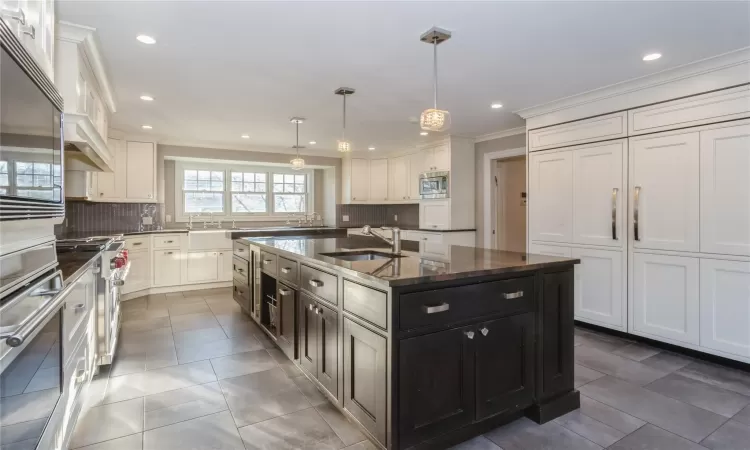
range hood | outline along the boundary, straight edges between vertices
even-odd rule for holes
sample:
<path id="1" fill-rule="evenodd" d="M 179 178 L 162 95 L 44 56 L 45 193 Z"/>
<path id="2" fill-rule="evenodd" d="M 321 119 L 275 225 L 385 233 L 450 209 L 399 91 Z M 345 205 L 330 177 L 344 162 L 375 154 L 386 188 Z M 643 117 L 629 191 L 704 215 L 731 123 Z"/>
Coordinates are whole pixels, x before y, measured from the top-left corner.
<path id="1" fill-rule="evenodd" d="M 112 172 L 114 167 L 114 156 L 107 143 L 109 117 L 116 109 L 112 91 L 99 47 L 94 28 L 59 21 L 57 25 L 55 57 L 55 83 L 64 100 L 64 116 L 65 164 L 66 170 L 99 171 Z"/>

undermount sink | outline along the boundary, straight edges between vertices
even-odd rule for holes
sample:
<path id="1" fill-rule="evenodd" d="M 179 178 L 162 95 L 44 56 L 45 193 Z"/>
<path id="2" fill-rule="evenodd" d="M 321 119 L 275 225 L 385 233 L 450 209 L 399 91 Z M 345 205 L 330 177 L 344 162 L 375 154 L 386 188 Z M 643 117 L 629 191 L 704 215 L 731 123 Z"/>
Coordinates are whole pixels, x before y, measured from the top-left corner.
<path id="1" fill-rule="evenodd" d="M 330 253 L 320 253 L 320 255 L 334 258 L 346 261 L 361 261 L 374 260 L 398 258 L 402 257 L 402 255 L 367 250 L 367 251 L 332 252 Z"/>

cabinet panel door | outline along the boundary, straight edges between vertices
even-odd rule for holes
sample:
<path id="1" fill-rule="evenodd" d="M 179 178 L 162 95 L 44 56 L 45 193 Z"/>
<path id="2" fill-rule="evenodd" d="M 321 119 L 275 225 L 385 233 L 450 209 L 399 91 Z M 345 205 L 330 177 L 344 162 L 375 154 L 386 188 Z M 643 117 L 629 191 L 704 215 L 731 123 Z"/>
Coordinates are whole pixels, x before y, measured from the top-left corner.
<path id="1" fill-rule="evenodd" d="M 386 408 L 387 400 L 386 396 L 387 370 L 387 342 L 385 338 L 345 317 L 344 320 L 344 407 L 382 443 L 386 444 L 386 421 L 387 415 Z"/>
<path id="2" fill-rule="evenodd" d="M 393 158 L 388 161 L 388 174 L 389 184 L 388 199 L 394 201 L 400 201 L 407 200 L 408 190 L 408 175 L 409 171 L 408 164 L 408 156 L 403 156 L 401 157 Z"/>
<path id="3" fill-rule="evenodd" d="M 351 161 L 351 178 L 350 182 L 351 190 L 351 200 L 359 202 L 362 201 L 367 201 L 369 197 L 370 181 L 370 170 L 369 166 L 370 162 L 366 159 L 352 158 Z"/>
<path id="4" fill-rule="evenodd" d="M 299 353 L 301 366 L 309 372 L 312 376 L 317 376 L 318 356 L 318 325 L 319 321 L 316 308 L 318 303 L 305 293 L 299 293 L 299 301 L 300 305 L 299 314 Z"/>
<path id="5" fill-rule="evenodd" d="M 171 286 L 180 285 L 181 281 L 181 259 L 179 250 L 154 250 L 154 257 L 153 284 L 156 286 Z"/>
<path id="6" fill-rule="evenodd" d="M 123 293 L 128 293 L 150 288 L 151 272 L 151 253 L 147 250 L 143 250 L 141 251 L 129 251 L 128 257 L 130 264 L 130 270 L 124 286 L 123 287 Z"/>
<path id="7" fill-rule="evenodd" d="M 573 151 L 573 174 L 574 184 L 573 207 L 574 214 L 573 239 L 574 243 L 622 247 L 626 240 L 625 236 L 627 232 L 624 228 L 625 204 L 623 199 L 625 194 L 624 174 L 627 140 L 603 143 L 595 146 L 578 149 Z"/>
<path id="8" fill-rule="evenodd" d="M 530 235 L 531 240 L 555 242 L 573 242 L 573 157 L 570 151 L 553 153 L 535 154 L 530 155 L 530 178 L 529 182 L 530 222 Z"/>
<path id="9" fill-rule="evenodd" d="M 122 146 L 123 141 L 116 139 L 108 139 L 108 146 L 113 155 L 113 172 L 97 172 L 97 188 L 96 197 L 102 199 L 119 199 L 125 197 L 125 179 L 127 159 L 126 158 L 126 153 Z"/>
<path id="10" fill-rule="evenodd" d="M 750 125 L 738 126 L 700 132 L 701 178 L 701 252 L 740 255 L 750 255 Z"/>
<path id="11" fill-rule="evenodd" d="M 414 200 L 420 200 L 419 185 L 419 175 L 426 170 L 425 167 L 425 157 L 423 151 L 408 155 L 408 176 L 407 187 L 408 185 L 407 199 Z"/>
<path id="12" fill-rule="evenodd" d="M 633 257 L 632 284 L 633 331 L 693 344 L 699 344 L 699 263 L 697 258 L 634 253 Z"/>
<path id="13" fill-rule="evenodd" d="M 318 370 L 317 377 L 320 382 L 334 397 L 338 398 L 338 314 L 334 311 L 324 306 L 318 305 L 318 314 L 319 320 L 318 327 Z"/>
<path id="14" fill-rule="evenodd" d="M 441 171 L 450 171 L 451 167 L 451 151 L 449 145 L 444 145 L 434 148 L 433 155 L 433 162 L 434 170 Z"/>
<path id="15" fill-rule="evenodd" d="M 630 215 L 634 236 L 633 246 L 637 248 L 695 252 L 699 251 L 699 134 L 695 132 L 647 139 L 629 139 L 630 166 Z"/>
<path id="16" fill-rule="evenodd" d="M 291 360 L 297 360 L 297 349 L 296 345 L 297 339 L 297 315 L 298 311 L 296 290 L 282 284 L 279 284 L 277 297 L 280 309 L 279 318 L 280 323 L 277 329 L 278 330 L 277 343 L 282 350 Z"/>
<path id="17" fill-rule="evenodd" d="M 187 257 L 187 281 L 192 283 L 197 282 L 205 282 L 218 281 L 219 277 L 219 257 L 218 252 L 205 252 L 200 251 L 196 252 L 188 252 Z"/>
<path id="18" fill-rule="evenodd" d="M 439 230 L 444 229 L 450 229 L 451 225 L 451 200 L 427 200 L 420 202 L 420 228 L 433 229 Z"/>
<path id="19" fill-rule="evenodd" d="M 126 144 L 126 194 L 128 199 L 155 199 L 155 151 L 153 143 L 128 141 Z"/>
<path id="20" fill-rule="evenodd" d="M 229 250 L 225 251 L 219 252 L 219 281 L 232 281 L 233 277 L 233 253 Z"/>
<path id="21" fill-rule="evenodd" d="M 459 428 L 473 421 L 474 415 L 474 384 L 473 353 L 466 333 L 470 331 L 475 332 L 475 327 L 453 329 L 403 340 L 399 344 L 399 399 L 400 417 L 398 425 L 400 429 L 400 448 L 406 448 L 430 438 Z"/>
<path id="22" fill-rule="evenodd" d="M 750 357 L 750 302 L 750 262 L 700 259 L 700 312 L 700 346 L 709 348 L 745 357 Z"/>
<path id="23" fill-rule="evenodd" d="M 566 257 L 571 257 L 572 251 L 571 247 L 558 246 L 535 243 L 531 243 L 529 248 L 530 253 L 535 254 L 551 256 Z"/>
<path id="24" fill-rule="evenodd" d="M 619 250 L 581 249 L 573 247 L 571 257 L 580 259 L 581 263 L 575 266 L 575 306 L 574 313 L 577 320 L 626 331 L 627 306 L 623 292 L 625 274 L 623 261 L 625 253 Z"/>
<path id="25" fill-rule="evenodd" d="M 544 400 L 572 389 L 574 380 L 574 346 L 573 337 L 574 323 L 573 319 L 574 299 L 574 278 L 573 269 L 561 272 L 547 273 L 543 275 L 540 311 L 538 319 L 537 333 L 542 336 L 537 338 L 541 343 L 541 360 L 537 364 L 537 376 L 538 384 L 535 391 L 537 398 Z"/>
<path id="26" fill-rule="evenodd" d="M 388 159 L 375 159 L 369 161 L 370 171 L 370 175 L 369 180 L 370 184 L 369 193 L 369 200 L 376 202 L 388 201 Z"/>
<path id="27" fill-rule="evenodd" d="M 534 393 L 534 314 L 529 313 L 502 318 L 478 325 L 475 342 L 476 421 L 505 411 L 523 409 L 533 403 Z"/>

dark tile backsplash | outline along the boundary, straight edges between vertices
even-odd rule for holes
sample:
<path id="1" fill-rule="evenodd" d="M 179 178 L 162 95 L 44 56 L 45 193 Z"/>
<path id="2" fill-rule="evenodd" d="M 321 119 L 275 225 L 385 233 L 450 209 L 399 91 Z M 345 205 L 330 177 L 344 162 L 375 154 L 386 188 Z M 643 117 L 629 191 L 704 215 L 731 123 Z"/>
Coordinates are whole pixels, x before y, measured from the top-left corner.
<path id="1" fill-rule="evenodd" d="M 336 225 L 340 227 L 361 227 L 365 225 L 378 226 L 386 226 L 419 227 L 419 204 L 413 204 L 369 205 L 345 204 L 340 204 L 336 206 Z M 349 215 L 349 221 L 343 221 L 343 215 Z M 398 216 L 398 221 L 394 220 L 395 216 Z"/>
<path id="2" fill-rule="evenodd" d="M 138 231 L 141 215 L 146 207 L 153 205 L 156 209 L 153 215 L 155 226 L 160 216 L 160 204 L 144 203 L 106 203 L 94 202 L 66 201 L 65 207 L 66 211 L 65 221 L 55 228 L 56 235 L 60 237 L 81 232 L 110 233 Z"/>

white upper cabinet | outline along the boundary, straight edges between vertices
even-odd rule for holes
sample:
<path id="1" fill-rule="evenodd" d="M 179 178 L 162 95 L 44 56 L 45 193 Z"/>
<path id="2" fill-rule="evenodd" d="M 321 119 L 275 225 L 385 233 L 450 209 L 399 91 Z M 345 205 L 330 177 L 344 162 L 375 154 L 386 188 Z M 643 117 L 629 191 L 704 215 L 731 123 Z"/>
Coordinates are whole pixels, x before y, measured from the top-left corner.
<path id="1" fill-rule="evenodd" d="M 100 172 L 96 174 L 97 178 L 97 191 L 95 194 L 96 200 L 109 201 L 122 199 L 126 197 L 126 179 L 127 157 L 125 146 L 125 141 L 117 139 L 108 139 L 108 146 L 114 157 L 113 172 Z"/>
<path id="2" fill-rule="evenodd" d="M 388 199 L 388 159 L 374 159 L 369 161 L 370 173 L 369 179 L 370 183 L 369 190 L 369 200 L 375 203 L 381 202 L 386 202 Z"/>
<path id="3" fill-rule="evenodd" d="M 626 112 L 621 112 L 612 114 L 595 117 L 589 119 L 538 129 L 529 131 L 528 136 L 529 151 L 535 151 L 567 146 L 577 145 L 609 139 L 627 137 Z"/>
<path id="4" fill-rule="evenodd" d="M 401 156 L 399 157 L 388 159 L 388 174 L 389 180 L 388 199 L 394 201 L 401 201 L 408 200 L 408 192 L 409 188 L 408 184 L 409 168 L 409 156 Z"/>
<path id="5" fill-rule="evenodd" d="M 700 133 L 701 213 L 701 241 L 700 248 L 702 252 L 711 253 L 750 256 L 750 124 L 703 131 Z"/>
<path id="6" fill-rule="evenodd" d="M 750 262 L 701 259 L 700 264 L 700 308 L 701 312 L 700 331 L 700 345 L 704 347 L 750 358 Z"/>
<path id="7" fill-rule="evenodd" d="M 407 200 L 417 201 L 420 199 L 419 186 L 419 175 L 424 172 L 425 156 L 421 151 L 407 156 L 408 160 Z"/>
<path id="8" fill-rule="evenodd" d="M 342 163 L 342 183 L 343 203 L 360 203 L 367 202 L 369 198 L 370 182 L 370 160 L 359 158 L 345 158 Z"/>
<path id="9" fill-rule="evenodd" d="M 50 79 L 54 81 L 54 55 L 55 33 L 55 9 L 53 0 L 0 0 L 0 7 L 2 11 L 2 18 L 8 25 L 11 31 L 31 55 L 42 70 Z"/>
<path id="10" fill-rule="evenodd" d="M 577 319 L 626 332 L 627 304 L 624 293 L 625 274 L 624 265 L 625 252 L 618 250 L 608 250 L 573 248 L 569 256 L 580 259 L 581 263 L 575 266 L 574 299 L 574 314 Z"/>
<path id="11" fill-rule="evenodd" d="M 133 200 L 156 201 L 156 151 L 154 143 L 150 142 L 142 142 L 128 141 L 126 144 L 126 194 L 129 199 Z"/>
<path id="12" fill-rule="evenodd" d="M 648 335 L 697 345 L 699 341 L 699 262 L 697 258 L 648 254 L 635 252 L 633 256 L 632 271 L 632 296 L 631 301 L 633 318 L 630 331 Z"/>
<path id="13" fill-rule="evenodd" d="M 622 247 L 626 241 L 625 216 L 625 183 L 626 151 L 627 141 L 623 139 L 599 144 L 589 147 L 576 149 L 573 153 L 574 194 L 573 243 Z"/>
<path id="14" fill-rule="evenodd" d="M 570 151 L 531 154 L 529 158 L 530 170 L 529 188 L 531 222 L 530 227 L 530 240 L 535 241 L 564 242 L 572 242 L 573 223 L 573 155 Z"/>
<path id="15" fill-rule="evenodd" d="M 423 168 L 422 172 L 427 171 L 451 171 L 451 149 L 449 144 L 441 144 L 434 147 L 427 148 L 422 151 L 423 157 Z"/>
<path id="16" fill-rule="evenodd" d="M 634 248 L 695 252 L 699 250 L 699 134 L 694 132 L 645 139 L 629 139 L 630 167 L 630 215 Z"/>

